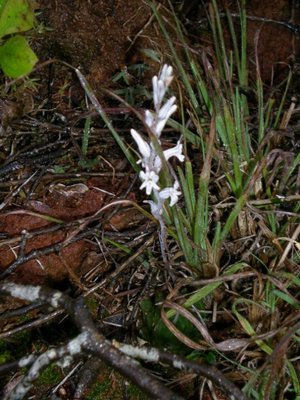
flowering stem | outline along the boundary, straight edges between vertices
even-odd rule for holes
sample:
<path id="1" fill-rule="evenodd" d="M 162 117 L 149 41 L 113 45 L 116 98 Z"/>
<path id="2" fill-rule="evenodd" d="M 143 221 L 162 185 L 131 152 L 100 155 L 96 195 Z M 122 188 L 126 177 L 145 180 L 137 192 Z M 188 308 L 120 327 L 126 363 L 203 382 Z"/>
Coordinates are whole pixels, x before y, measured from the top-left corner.
<path id="1" fill-rule="evenodd" d="M 150 142 L 144 140 L 140 134 L 135 130 L 131 128 L 131 134 L 137 145 L 140 154 L 140 158 L 137 163 L 141 164 L 142 169 L 139 176 L 143 182 L 139 189 L 145 189 L 147 195 L 152 195 L 153 200 L 146 201 L 150 206 L 152 215 L 157 219 L 160 225 L 160 229 L 159 238 L 161 251 L 164 263 L 167 265 L 167 232 L 164 217 L 164 203 L 169 199 L 169 206 L 173 208 L 181 194 L 178 181 L 174 171 L 170 170 L 168 163 L 168 158 L 175 157 L 182 161 L 185 159 L 182 153 L 182 145 L 179 141 L 175 147 L 164 151 L 161 146 L 160 137 L 166 122 L 177 109 L 175 96 L 170 98 L 164 103 L 164 97 L 168 88 L 172 81 L 173 77 L 173 71 L 172 67 L 168 65 L 164 65 L 159 75 L 152 78 L 153 91 L 154 111 L 145 111 L 145 124 L 149 134 Z"/>

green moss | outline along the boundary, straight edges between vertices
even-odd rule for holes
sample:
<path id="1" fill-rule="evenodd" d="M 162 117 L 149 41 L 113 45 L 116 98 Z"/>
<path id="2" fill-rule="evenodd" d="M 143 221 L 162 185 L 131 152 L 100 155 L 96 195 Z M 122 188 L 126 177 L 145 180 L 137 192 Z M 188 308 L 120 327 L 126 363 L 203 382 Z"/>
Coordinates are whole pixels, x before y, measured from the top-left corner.
<path id="1" fill-rule="evenodd" d="M 29 351 L 30 347 L 30 341 L 31 337 L 30 333 L 26 332 L 27 331 L 23 331 L 18 333 L 11 337 L 9 341 L 1 340 L 0 343 L 0 363 L 4 363 L 21 357 Z"/>
<path id="2" fill-rule="evenodd" d="M 49 366 L 44 370 L 42 372 L 37 380 L 37 384 L 45 386 L 52 386 L 59 383 L 62 378 L 62 374 L 60 370 L 55 364 Z"/>
<path id="3" fill-rule="evenodd" d="M 13 337 L 15 341 L 19 343 L 19 342 L 23 344 L 23 345 L 27 345 L 30 341 L 31 339 L 31 335 L 30 331 L 28 331 L 24 330 L 24 331 L 19 332 L 14 335 Z"/>
<path id="4" fill-rule="evenodd" d="M 129 384 L 128 389 L 128 394 L 132 400 L 149 400 L 149 397 L 136 386 L 132 384 Z"/>
<path id="5" fill-rule="evenodd" d="M 13 357 L 10 351 L 9 350 L 7 345 L 5 341 L 1 340 L 0 343 L 0 364 L 3 364 L 7 362 L 12 360 Z"/>
<path id="6" fill-rule="evenodd" d="M 84 301 L 86 305 L 89 309 L 92 314 L 95 315 L 96 315 L 99 307 L 99 301 L 95 296 L 91 295 L 91 296 L 86 297 Z"/>
<path id="7" fill-rule="evenodd" d="M 111 382 L 107 380 L 103 382 L 95 384 L 93 388 L 87 397 L 87 400 L 103 400 L 107 398 L 107 399 L 110 398 L 105 396 L 108 396 L 110 394 L 111 386 Z"/>
<path id="8" fill-rule="evenodd" d="M 149 397 L 145 394 L 137 387 L 133 384 L 129 382 L 117 372 L 113 371 L 109 368 L 102 372 L 98 377 L 99 381 L 92 387 L 90 392 L 85 398 L 88 400 L 122 400 L 124 397 L 124 392 L 126 389 L 127 397 L 131 400 L 149 400 Z"/>

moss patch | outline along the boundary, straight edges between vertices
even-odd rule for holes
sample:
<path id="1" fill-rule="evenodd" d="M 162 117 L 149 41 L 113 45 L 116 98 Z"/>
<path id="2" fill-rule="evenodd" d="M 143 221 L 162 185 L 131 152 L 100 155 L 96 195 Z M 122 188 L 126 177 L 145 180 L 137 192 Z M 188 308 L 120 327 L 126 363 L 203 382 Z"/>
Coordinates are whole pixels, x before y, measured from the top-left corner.
<path id="1" fill-rule="evenodd" d="M 149 397 L 140 390 L 139 388 L 125 380 L 122 376 L 115 372 L 110 369 L 106 369 L 108 370 L 103 370 L 99 378 L 99 382 L 95 384 L 90 392 L 85 399 L 90 400 L 123 400 L 126 392 L 126 398 L 133 400 L 149 400 Z"/>
<path id="2" fill-rule="evenodd" d="M 37 381 L 38 385 L 48 386 L 52 386 L 58 384 L 63 377 L 63 376 L 58 366 L 54 365 L 50 365 L 41 373 Z"/>

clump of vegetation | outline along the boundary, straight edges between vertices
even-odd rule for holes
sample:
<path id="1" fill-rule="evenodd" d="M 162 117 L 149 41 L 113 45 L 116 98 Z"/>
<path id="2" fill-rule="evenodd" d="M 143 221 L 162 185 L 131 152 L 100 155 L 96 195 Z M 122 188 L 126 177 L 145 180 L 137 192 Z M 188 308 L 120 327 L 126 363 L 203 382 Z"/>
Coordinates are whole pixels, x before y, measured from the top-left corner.
<path id="1" fill-rule="evenodd" d="M 289 359 L 295 352 L 287 350 L 282 357 L 282 380 L 275 383 L 272 377 L 278 369 L 274 356 L 284 345 L 284 338 L 278 342 L 271 339 L 275 330 L 290 337 L 290 348 L 298 348 L 298 339 L 296 333 L 298 323 L 289 323 L 289 312 L 298 308 L 298 301 L 294 296 L 299 290 L 299 224 L 299 184 L 296 177 L 299 172 L 300 155 L 282 142 L 273 141 L 270 135 L 280 129 L 286 129 L 292 121 L 293 100 L 289 102 L 287 95 L 292 79 L 290 71 L 280 102 L 265 93 L 257 58 L 255 80 L 249 80 L 249 60 L 247 54 L 247 20 L 245 2 L 241 3 L 240 17 L 237 30 L 230 14 L 221 19 L 217 2 L 213 0 L 208 9 L 208 19 L 212 35 L 214 51 L 208 55 L 203 47 L 200 52 L 190 51 L 182 26 L 174 10 L 164 17 L 151 2 L 152 10 L 169 47 L 170 55 L 168 59 L 179 76 L 178 87 L 183 103 L 179 106 L 181 122 L 169 120 L 169 125 L 178 129 L 183 136 L 186 153 L 185 167 L 177 167 L 184 199 L 180 207 L 171 208 L 169 234 L 177 241 L 186 262 L 197 273 L 183 285 L 195 288 L 194 294 L 185 293 L 183 302 L 184 312 L 177 304 L 166 313 L 170 321 L 180 314 L 192 322 L 210 346 L 219 352 L 220 360 L 228 360 L 228 354 L 235 346 L 235 351 L 229 358 L 243 382 L 246 376 L 244 391 L 250 398 L 274 398 L 282 396 L 286 386 L 291 396 L 300 396 L 299 378 L 296 373 L 296 362 Z M 202 319 L 211 306 L 225 309 L 234 322 L 233 340 L 216 343 L 210 335 L 207 325 L 209 321 Z M 168 324 L 175 336 L 195 349 L 201 349 L 200 341 L 196 344 L 188 340 L 194 338 Z M 237 350 L 243 348 L 246 342 L 260 354 L 254 361 L 250 354 L 242 358 Z M 239 289 L 233 290 L 225 282 L 232 282 L 239 274 L 249 277 L 250 281 L 240 281 Z M 224 28 L 230 31 L 231 49 L 225 42 Z M 200 300 L 209 306 L 199 312 L 194 306 Z M 206 284 L 203 277 L 216 277 Z M 285 214 L 285 208 L 288 204 L 291 214 Z M 249 91 L 255 94 L 255 99 L 248 96 Z M 264 340 L 258 339 L 260 334 L 266 335 Z M 215 318 L 222 325 L 222 316 Z M 240 328 L 246 341 L 241 340 Z M 257 366 L 252 369 L 249 365 L 253 362 Z M 223 320 L 223 330 L 228 325 Z M 220 298 L 219 288 L 223 290 Z M 197 276 L 202 278 L 196 283 Z M 275 315 L 281 316 L 275 321 Z M 259 285 L 258 276 L 262 278 Z"/>
<path id="2" fill-rule="evenodd" d="M 247 19 L 245 2 L 241 3 L 238 30 L 229 12 L 221 16 L 217 2 L 213 0 L 208 9 L 208 19 L 213 42 L 213 53 L 190 51 L 181 23 L 170 4 L 170 11 L 159 12 L 154 3 L 149 2 L 169 49 L 169 57 L 156 55 L 155 59 L 163 60 L 173 65 L 182 102 L 179 106 L 181 121 L 169 119 L 167 124 L 180 132 L 183 138 L 185 151 L 185 165 L 177 167 L 180 184 L 176 189 L 183 192 L 183 200 L 179 206 L 170 207 L 163 205 L 164 212 L 157 212 L 155 193 L 150 204 L 152 213 L 160 223 L 163 217 L 168 227 L 168 235 L 174 239 L 181 251 L 186 264 L 194 271 L 182 286 L 196 288 L 192 295 L 188 290 L 180 296 L 183 308 L 177 304 L 169 305 L 169 312 L 162 312 L 163 320 L 175 337 L 196 350 L 203 350 L 203 341 L 195 342 L 192 335 L 177 326 L 174 321 L 180 317 L 192 322 L 209 346 L 219 352 L 220 360 L 228 357 L 226 353 L 244 348 L 246 343 L 256 348 L 262 360 L 276 353 L 285 344 L 283 339 L 277 344 L 270 339 L 258 340 L 259 332 L 272 338 L 274 329 L 283 332 L 282 325 L 289 325 L 287 336 L 291 336 L 291 347 L 297 346 L 297 337 L 290 334 L 297 331 L 298 324 L 290 325 L 286 307 L 292 310 L 298 309 L 298 302 L 294 295 L 299 289 L 299 272 L 297 268 L 300 259 L 299 246 L 299 185 L 296 177 L 299 172 L 300 155 L 282 142 L 274 140 L 275 131 L 286 128 L 292 121 L 294 102 L 287 99 L 293 73 L 289 72 L 281 99 L 275 100 L 271 90 L 265 93 L 260 73 L 259 62 L 257 57 L 255 79 L 249 80 L 249 61 L 247 53 Z M 300 396 L 300 387 L 295 364 L 282 356 L 285 374 L 280 382 L 274 383 L 272 377 L 278 365 L 254 361 L 257 366 L 261 365 L 260 374 L 247 365 L 253 361 L 250 357 L 241 361 L 238 354 L 230 359 L 238 369 L 241 381 L 247 376 L 244 391 L 252 398 L 261 398 L 262 393 L 269 398 L 274 398 L 288 386 L 288 391 L 295 396 Z M 213 304 L 217 308 L 222 305 L 236 322 L 236 330 L 242 329 L 244 336 L 216 343 L 210 334 L 203 317 Z M 146 176 L 143 171 L 139 173 L 148 194 L 160 184 L 157 174 Z M 148 164 L 143 161 L 151 152 L 136 132 L 132 131 L 133 138 L 138 144 L 143 168 Z M 239 276 L 252 277 L 246 285 L 241 278 L 241 291 L 232 294 L 224 283 L 233 281 Z M 145 309 L 147 301 L 141 304 L 145 321 L 153 314 Z M 151 142 L 155 136 L 149 127 L 147 110 L 145 120 Z M 225 43 L 224 28 L 230 32 L 231 46 Z M 201 312 L 194 306 L 200 301 L 208 305 Z M 258 274 L 263 279 L 258 296 Z M 156 343 L 158 330 L 152 333 L 152 340 Z M 204 277 L 216 277 L 205 284 Z M 163 163 L 163 171 L 169 174 L 167 165 Z M 280 315 L 280 319 L 275 321 L 273 315 Z M 255 93 L 255 97 L 249 96 L 248 92 Z M 146 339 L 152 341 L 149 335 L 145 334 Z M 217 290 L 223 287 L 223 295 Z M 285 250 L 281 245 L 286 240 Z M 286 205 L 290 211 L 285 213 Z"/>

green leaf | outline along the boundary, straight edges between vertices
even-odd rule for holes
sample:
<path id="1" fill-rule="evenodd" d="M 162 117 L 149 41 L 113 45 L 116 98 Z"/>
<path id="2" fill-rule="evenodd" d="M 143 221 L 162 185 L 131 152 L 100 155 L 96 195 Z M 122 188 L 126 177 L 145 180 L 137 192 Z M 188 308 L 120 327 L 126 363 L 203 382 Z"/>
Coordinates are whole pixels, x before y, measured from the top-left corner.
<path id="1" fill-rule="evenodd" d="M 0 0 L 0 38 L 7 35 L 19 32 L 23 32 L 29 30 L 33 28 L 35 19 L 33 11 L 27 0 Z"/>
<path id="2" fill-rule="evenodd" d="M 281 291 L 277 289 L 274 289 L 272 292 L 278 297 L 280 298 L 287 303 L 298 309 L 300 309 L 300 306 L 298 302 L 292 297 L 288 295 L 288 294 Z"/>
<path id="3" fill-rule="evenodd" d="M 140 305 L 142 316 L 143 324 L 139 332 L 142 338 L 150 342 L 152 346 L 165 347 L 173 351 L 180 352 L 187 352 L 187 347 L 177 339 L 164 323 L 161 319 L 160 313 L 161 309 L 161 306 L 156 304 L 163 302 L 164 297 L 161 292 L 156 292 L 154 301 L 148 298 L 141 301 Z M 190 322 L 180 315 L 173 318 L 173 323 L 177 328 L 177 329 L 187 336 L 195 339 L 200 338 L 199 332 L 197 330 Z"/>
<path id="4" fill-rule="evenodd" d="M 147 57 L 153 61 L 158 63 L 159 64 L 163 63 L 162 62 L 160 57 L 156 51 L 150 48 L 146 48 L 141 50 L 141 52 L 147 56 Z"/>
<path id="5" fill-rule="evenodd" d="M 38 59 L 25 38 L 19 35 L 16 35 L 8 40 L 4 45 L 0 47 L 0 65 L 3 71 L 8 77 L 15 78 L 19 77 L 28 73 L 31 71 Z"/>

